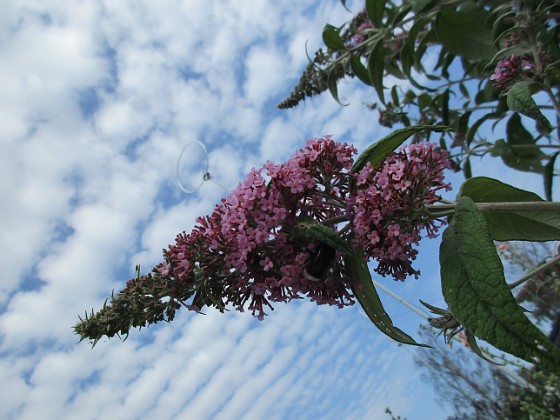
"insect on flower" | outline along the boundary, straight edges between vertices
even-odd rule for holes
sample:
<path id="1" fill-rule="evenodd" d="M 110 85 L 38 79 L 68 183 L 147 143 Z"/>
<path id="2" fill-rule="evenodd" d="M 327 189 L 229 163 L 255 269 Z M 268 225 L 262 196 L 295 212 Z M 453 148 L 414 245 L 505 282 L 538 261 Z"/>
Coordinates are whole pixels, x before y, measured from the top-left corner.
<path id="1" fill-rule="evenodd" d="M 308 280 L 319 282 L 320 281 L 324 281 L 326 276 L 333 266 L 336 254 L 335 249 L 325 244 L 320 244 L 316 250 L 312 254 L 308 262 L 304 267 L 303 274 Z"/>

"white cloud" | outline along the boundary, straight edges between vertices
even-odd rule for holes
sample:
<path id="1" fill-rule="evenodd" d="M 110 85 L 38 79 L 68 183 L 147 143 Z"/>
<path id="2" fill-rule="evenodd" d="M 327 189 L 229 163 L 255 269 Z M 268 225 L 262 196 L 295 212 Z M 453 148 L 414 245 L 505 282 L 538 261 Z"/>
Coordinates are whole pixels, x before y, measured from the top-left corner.
<path id="1" fill-rule="evenodd" d="M 403 355 L 352 308 L 342 311 L 299 302 L 279 306 L 261 323 L 248 314 L 208 312 L 206 316 L 183 312 L 173 323 L 133 332 L 127 341 L 103 340 L 93 350 L 78 341 L 71 328 L 86 308 L 99 307 L 112 290 L 123 286 L 138 262 L 145 272 L 161 258 L 161 251 L 182 229 L 190 230 L 197 216 L 208 213 L 226 192 L 217 184 L 207 181 L 196 194 L 184 195 L 175 186 L 175 167 L 181 148 L 197 138 L 208 146 L 212 179 L 227 188 L 235 186 L 252 166 L 259 167 L 269 158 L 281 162 L 312 137 L 330 133 L 363 146 L 365 137 L 377 135 L 372 115 L 362 105 L 368 93 L 344 87 L 341 92 L 352 105 L 342 109 L 327 95 L 310 100 L 295 111 L 277 112 L 273 103 L 288 94 L 306 63 L 304 44 L 308 39 L 310 50 L 320 45 L 322 26 L 328 21 L 337 25 L 350 17 L 338 2 L 207 1 L 115 2 L 111 1 L 39 2 L 8 2 L 0 19 L 3 94 L 0 98 L 0 177 L 1 263 L 5 270 L 0 287 L 0 381 L 10 386 L 0 387 L 0 415 L 4 418 L 222 418 L 383 418 L 384 404 L 413 394 L 414 384 L 403 382 L 401 370 L 387 371 L 386 366 L 398 364 Z"/>
<path id="2" fill-rule="evenodd" d="M 285 82 L 288 65 L 281 54 L 274 46 L 268 45 L 258 45 L 250 48 L 246 61 L 248 75 L 245 86 L 246 95 L 250 101 L 262 104 L 276 93 L 281 85 Z"/>

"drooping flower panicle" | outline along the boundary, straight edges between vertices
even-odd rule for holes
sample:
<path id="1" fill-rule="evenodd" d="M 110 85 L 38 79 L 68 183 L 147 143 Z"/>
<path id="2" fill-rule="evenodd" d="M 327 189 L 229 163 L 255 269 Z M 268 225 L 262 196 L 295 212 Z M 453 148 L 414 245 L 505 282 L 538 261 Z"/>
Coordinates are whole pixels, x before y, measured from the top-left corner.
<path id="1" fill-rule="evenodd" d="M 442 170 L 449 167 L 446 155 L 433 145 L 416 145 L 389 155 L 378 169 L 367 165 L 359 173 L 352 173 L 354 147 L 344 143 L 338 143 L 328 136 L 311 140 L 287 162 L 279 165 L 269 161 L 261 169 L 252 169 L 246 178 L 209 215 L 199 218 L 191 233 L 182 232 L 164 253 L 164 260 L 147 275 L 138 275 L 98 313 L 89 315 L 74 328 L 79 335 L 97 340 L 104 335 L 127 334 L 131 327 L 140 327 L 163 320 L 172 320 L 181 305 L 196 311 L 212 306 L 224 311 L 229 304 L 241 311 L 247 309 L 262 320 L 267 306 L 272 309 L 272 302 L 285 302 L 306 296 L 318 304 L 336 305 L 342 307 L 353 304 L 352 283 L 346 272 L 342 253 L 313 236 L 302 232 L 301 225 L 310 222 L 323 224 L 348 245 L 348 249 L 363 249 L 367 258 L 378 259 L 378 273 L 402 280 L 408 275 L 417 275 L 411 264 L 417 252 L 412 248 L 419 242 L 421 229 L 428 230 L 428 236 L 434 236 L 439 226 L 425 217 L 424 206 L 438 201 L 437 190 L 449 188 L 443 181 Z M 311 270 L 311 264 L 323 264 Z"/>

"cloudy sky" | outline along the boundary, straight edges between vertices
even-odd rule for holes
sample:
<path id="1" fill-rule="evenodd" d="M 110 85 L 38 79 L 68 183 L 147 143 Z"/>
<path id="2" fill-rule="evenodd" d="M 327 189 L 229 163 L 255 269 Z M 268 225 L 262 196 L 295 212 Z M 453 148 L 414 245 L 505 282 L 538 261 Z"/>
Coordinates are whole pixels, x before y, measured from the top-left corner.
<path id="1" fill-rule="evenodd" d="M 321 31 L 324 23 L 341 24 L 352 16 L 338 1 L 256 0 L 111 1 L 107 0 L 59 1 L 14 0 L 3 3 L 0 19 L 0 145 L 0 234 L 2 273 L 0 293 L 0 418 L 57 418 L 306 419 L 386 419 L 385 408 L 410 419 L 438 419 L 450 414 L 436 404 L 430 386 L 422 382 L 412 360 L 419 350 L 398 346 L 377 331 L 356 306 L 340 310 L 301 301 L 278 306 L 263 322 L 233 311 L 223 314 L 208 309 L 206 316 L 181 311 L 173 323 L 133 332 L 127 341 L 103 340 L 92 350 L 86 341 L 78 344 L 71 328 L 85 310 L 99 307 L 112 290 L 120 290 L 140 263 L 146 272 L 161 259 L 161 252 L 181 230 L 187 230 L 251 169 L 270 159 L 284 161 L 309 138 L 326 134 L 363 148 L 386 133 L 376 122 L 377 116 L 364 107 L 374 93 L 348 81 L 343 84 L 340 95 L 351 105 L 342 108 L 326 94 L 291 111 L 279 111 L 274 106 L 289 93 L 306 64 L 305 43 L 312 52 L 321 44 Z M 397 284 L 388 278 L 381 281 L 415 303 L 420 298 L 443 307 L 438 284 L 436 243 L 423 245 L 418 265 L 424 272 L 420 280 Z M 183 147 L 191 144 L 180 173 L 184 185 L 199 183 L 200 150 L 191 142 L 202 140 L 209 151 L 209 170 L 216 183 L 206 181 L 196 194 L 184 194 L 175 184 L 176 162 Z M 421 319 L 387 296 L 382 296 L 396 324 L 414 336 Z M 347 3 L 354 13 L 360 10 L 360 0 Z"/>

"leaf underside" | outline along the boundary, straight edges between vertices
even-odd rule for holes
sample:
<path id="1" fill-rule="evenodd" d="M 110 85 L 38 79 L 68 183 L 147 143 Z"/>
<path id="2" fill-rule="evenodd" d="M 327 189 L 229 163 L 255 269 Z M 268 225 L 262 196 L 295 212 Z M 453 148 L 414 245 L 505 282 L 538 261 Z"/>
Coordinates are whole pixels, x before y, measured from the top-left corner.
<path id="1" fill-rule="evenodd" d="M 444 233 L 440 249 L 440 255 L 442 290 L 446 301 L 455 318 L 468 330 L 478 337 L 499 349 L 532 363 L 536 364 L 549 371 L 560 372 L 560 349 L 556 348 L 550 341 L 525 315 L 523 310 L 516 302 L 505 280 L 503 267 L 489 233 L 483 216 L 469 197 L 461 197 L 458 201 L 454 216 Z"/>

